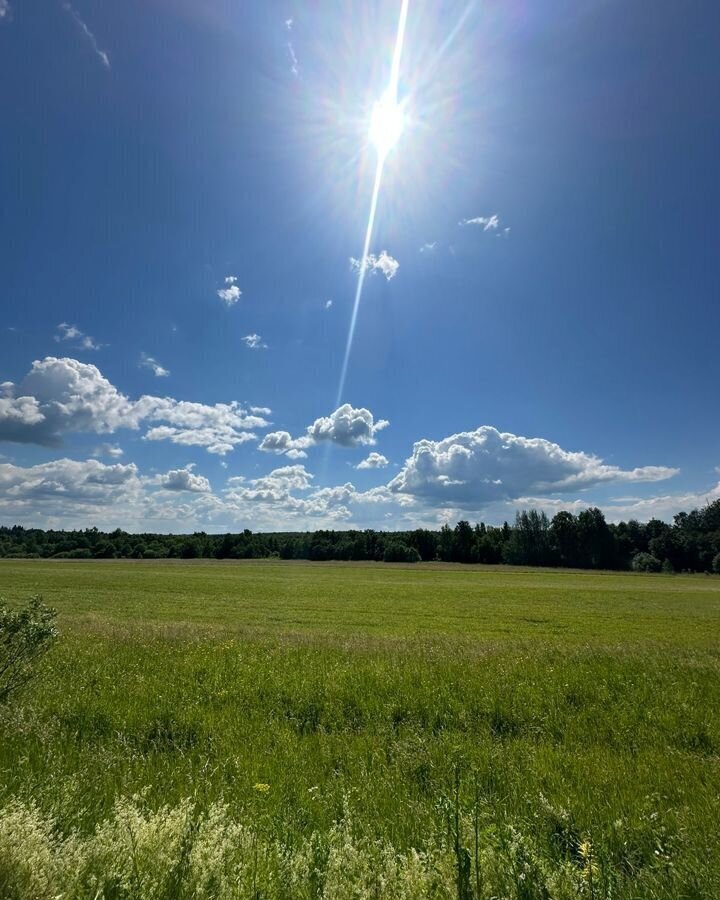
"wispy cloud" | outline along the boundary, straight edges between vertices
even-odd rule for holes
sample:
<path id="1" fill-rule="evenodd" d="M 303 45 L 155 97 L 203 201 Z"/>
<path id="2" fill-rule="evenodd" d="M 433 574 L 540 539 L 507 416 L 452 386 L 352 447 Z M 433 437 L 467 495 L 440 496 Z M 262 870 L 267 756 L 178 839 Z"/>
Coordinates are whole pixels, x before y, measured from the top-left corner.
<path id="1" fill-rule="evenodd" d="M 241 296 L 242 292 L 237 285 L 237 277 L 233 275 L 229 275 L 224 278 L 225 287 L 217 290 L 217 296 L 225 303 L 228 308 L 237 303 Z"/>
<path id="2" fill-rule="evenodd" d="M 4 21 L 9 21 L 11 17 L 12 11 L 8 0 L 0 0 L 0 23 Z"/>
<path id="3" fill-rule="evenodd" d="M 298 59 L 293 46 L 292 42 L 288 41 L 287 43 L 287 47 L 291 63 L 291 71 L 294 77 L 298 77 L 300 73 Z"/>
<path id="4" fill-rule="evenodd" d="M 376 271 L 380 271 L 386 278 L 389 281 L 395 276 L 399 268 L 399 262 L 383 250 L 378 257 L 374 254 L 368 254 L 363 260 L 350 257 L 350 265 L 352 270 L 359 274 L 364 270 L 367 270 L 374 274 Z"/>
<path id="5" fill-rule="evenodd" d="M 436 250 L 437 244 L 437 240 L 432 242 L 427 242 L 422 245 L 419 249 L 419 253 L 431 253 Z"/>
<path id="6" fill-rule="evenodd" d="M 484 231 L 497 230 L 500 225 L 499 217 L 495 214 L 486 217 L 482 216 L 472 218 L 460 219 L 459 226 L 481 226 Z"/>
<path id="7" fill-rule="evenodd" d="M 77 12 L 69 2 L 63 2 L 63 8 L 74 20 L 90 44 L 95 54 L 106 68 L 111 69 L 110 61 L 107 53 L 99 48 L 97 41 L 93 33 Z"/>
<path id="8" fill-rule="evenodd" d="M 265 344 L 259 334 L 253 333 L 242 337 L 241 339 L 249 349 L 267 349 L 267 344 Z"/>
<path id="9" fill-rule="evenodd" d="M 122 448 L 115 444 L 103 443 L 95 448 L 90 455 L 96 458 L 106 456 L 113 458 L 118 458 L 122 456 L 124 452 Z"/>
<path id="10" fill-rule="evenodd" d="M 329 309 L 333 306 L 333 302 L 330 298 L 330 300 L 327 300 L 325 304 L 325 309 Z"/>
<path id="11" fill-rule="evenodd" d="M 288 40 L 286 44 L 291 64 L 291 71 L 294 77 L 298 77 L 300 73 L 299 64 L 298 60 L 292 41 Z M 285 20 L 285 27 L 288 32 L 291 32 L 293 27 L 293 18 L 289 18 Z"/>
<path id="12" fill-rule="evenodd" d="M 164 367 L 153 357 L 143 352 L 141 355 L 138 367 L 150 369 L 156 377 L 166 377 L 170 375 L 170 371 Z"/>
<path id="13" fill-rule="evenodd" d="M 100 350 L 104 345 L 94 340 L 95 339 L 81 331 L 77 326 L 62 322 L 57 327 L 57 334 L 53 337 L 57 343 L 76 340 L 79 342 L 73 346 L 77 349 L 81 349 L 93 351 Z"/>

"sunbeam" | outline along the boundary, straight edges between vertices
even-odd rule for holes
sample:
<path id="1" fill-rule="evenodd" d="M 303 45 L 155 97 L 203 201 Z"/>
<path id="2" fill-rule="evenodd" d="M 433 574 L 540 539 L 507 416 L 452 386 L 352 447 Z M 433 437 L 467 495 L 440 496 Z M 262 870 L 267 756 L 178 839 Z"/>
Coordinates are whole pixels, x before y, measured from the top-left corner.
<path id="1" fill-rule="evenodd" d="M 402 0 L 401 8 L 389 82 L 386 90 L 374 108 L 370 128 L 370 138 L 377 151 L 377 161 L 369 214 L 355 295 L 336 401 L 336 407 L 340 405 L 345 384 L 367 267 L 366 262 L 370 249 L 385 161 L 388 154 L 397 141 L 403 126 L 404 116 L 402 104 L 398 104 L 398 88 L 400 67 L 408 12 L 409 0 Z"/>

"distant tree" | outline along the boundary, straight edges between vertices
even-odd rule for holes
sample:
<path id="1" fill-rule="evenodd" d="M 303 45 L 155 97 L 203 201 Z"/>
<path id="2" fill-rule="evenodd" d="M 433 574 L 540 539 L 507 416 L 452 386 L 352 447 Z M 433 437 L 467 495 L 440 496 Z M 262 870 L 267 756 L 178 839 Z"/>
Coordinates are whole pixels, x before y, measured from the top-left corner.
<path id="1" fill-rule="evenodd" d="M 675 568 L 669 558 L 665 558 L 663 562 L 661 571 L 666 574 L 675 574 Z"/>
<path id="2" fill-rule="evenodd" d="M 567 511 L 560 511 L 553 517 L 550 528 L 550 539 L 557 560 L 560 565 L 570 567 L 577 566 L 579 561 L 579 532 L 577 519 L 573 514 Z"/>
<path id="3" fill-rule="evenodd" d="M 441 527 L 438 543 L 438 555 L 441 560 L 446 561 L 452 561 L 454 557 L 455 538 L 453 530 L 446 524 Z"/>
<path id="4" fill-rule="evenodd" d="M 471 525 L 466 520 L 461 520 L 456 525 L 453 534 L 453 542 L 452 559 L 457 562 L 465 563 L 469 563 L 473 561 L 473 550 L 475 541 L 475 537 Z"/>
<path id="5" fill-rule="evenodd" d="M 589 568 L 611 568 L 614 562 L 614 546 L 611 533 L 601 510 L 595 506 L 579 513 L 577 519 L 579 540 L 583 565 Z"/>
<path id="6" fill-rule="evenodd" d="M 549 522 L 545 513 L 534 510 L 520 512 L 516 513 L 516 521 L 509 540 L 505 545 L 503 551 L 503 560 L 511 564 L 542 566 L 550 564 L 550 556 Z"/>
<path id="7" fill-rule="evenodd" d="M 195 539 L 190 538 L 183 543 L 180 550 L 180 556 L 184 559 L 189 559 L 198 558 L 200 555 L 198 545 Z"/>
<path id="8" fill-rule="evenodd" d="M 392 540 L 385 547 L 383 558 L 383 562 L 396 562 L 414 563 L 422 561 L 420 555 L 416 549 L 398 541 Z"/>
<path id="9" fill-rule="evenodd" d="M 712 571 L 717 574 L 720 574 L 720 552 L 713 559 L 712 567 Z"/>

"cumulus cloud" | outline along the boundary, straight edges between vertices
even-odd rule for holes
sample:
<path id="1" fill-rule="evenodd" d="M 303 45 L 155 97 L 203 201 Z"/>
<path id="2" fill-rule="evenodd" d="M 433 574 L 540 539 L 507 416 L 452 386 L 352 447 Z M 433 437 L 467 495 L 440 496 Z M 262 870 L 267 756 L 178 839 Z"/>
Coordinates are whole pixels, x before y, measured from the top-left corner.
<path id="1" fill-rule="evenodd" d="M 259 334 L 253 333 L 254 334 L 249 334 L 241 338 L 241 339 L 249 349 L 267 349 L 267 344 L 263 342 L 261 337 Z"/>
<path id="2" fill-rule="evenodd" d="M 272 411 L 270 408 L 266 407 L 254 406 L 250 406 L 249 409 L 252 414 L 265 417 L 271 415 Z"/>
<path id="3" fill-rule="evenodd" d="M 399 268 L 399 262 L 383 250 L 378 257 L 374 254 L 369 254 L 362 259 L 350 258 L 350 265 L 352 270 L 359 274 L 365 271 L 369 271 L 372 275 L 379 270 L 389 282 L 396 274 Z"/>
<path id="4" fill-rule="evenodd" d="M 256 439 L 255 430 L 268 424 L 262 416 L 250 414 L 236 402 L 209 405 L 147 395 L 133 401 L 116 389 L 95 366 L 69 358 L 48 357 L 34 362 L 31 370 L 19 384 L 3 383 L 0 398 L 0 440 L 54 446 L 60 445 L 65 434 L 77 432 L 109 434 L 123 428 L 136 430 L 143 426 L 152 425 L 143 437 L 148 440 L 167 440 L 178 444 L 204 447 L 211 453 L 225 454 L 238 444 Z"/>
<path id="5" fill-rule="evenodd" d="M 414 444 L 413 453 L 397 476 L 388 484 L 392 491 L 409 495 L 434 505 L 451 505 L 466 509 L 476 509 L 494 501 L 516 499 L 534 494 L 540 496 L 572 491 L 611 482 L 650 482 L 664 480 L 677 474 L 677 469 L 658 466 L 648 466 L 627 470 L 605 463 L 598 457 L 582 452 L 566 451 L 556 444 L 541 438 L 529 438 L 501 432 L 490 426 L 482 426 L 476 430 L 452 435 L 440 441 L 422 440 Z"/>
<path id="6" fill-rule="evenodd" d="M 238 302 L 242 294 L 242 292 L 237 285 L 237 277 L 233 275 L 229 275 L 224 278 L 225 288 L 218 289 L 216 292 L 218 297 L 225 303 L 228 308 Z"/>
<path id="7" fill-rule="evenodd" d="M 459 222 L 460 227 L 469 225 L 474 226 L 481 226 L 484 231 L 497 230 L 500 224 L 499 217 L 495 214 L 486 217 L 480 216 L 472 218 L 468 218 L 464 219 Z"/>
<path id="8" fill-rule="evenodd" d="M 316 443 L 328 441 L 347 447 L 352 447 L 360 445 L 374 444 L 376 433 L 389 425 L 389 421 L 381 420 L 375 422 L 372 412 L 365 408 L 354 408 L 347 402 L 334 411 L 330 416 L 318 418 L 307 430 L 308 436 Z"/>
<path id="9" fill-rule="evenodd" d="M 91 337 L 80 330 L 77 326 L 62 322 L 57 327 L 57 332 L 53 338 L 57 342 L 77 341 L 74 347 L 78 349 L 91 350 L 99 350 L 104 346 Z"/>
<path id="10" fill-rule="evenodd" d="M 18 466 L 8 463 L 0 464 L 0 509 L 5 514 L 20 514 L 28 510 L 41 511 L 60 511 L 72 508 L 86 510 L 98 505 L 109 506 L 117 499 L 139 494 L 142 489 L 136 466 L 132 463 L 107 465 L 95 460 L 78 461 L 67 459 L 61 459 L 29 467 Z"/>
<path id="11" fill-rule="evenodd" d="M 166 377 L 170 375 L 170 371 L 164 367 L 153 357 L 143 352 L 140 358 L 139 367 L 150 369 L 156 377 Z"/>
<path id="12" fill-rule="evenodd" d="M 80 461 L 62 459 L 49 463 L 25 467 L 3 462 L 0 466 L 0 518 L 31 527 L 87 527 L 94 524 L 108 530 L 119 527 L 137 531 L 239 530 L 251 521 L 255 530 L 275 530 L 287 528 L 289 523 L 296 529 L 332 527 L 357 515 L 362 522 L 364 515 L 381 516 L 389 501 L 398 510 L 406 498 L 392 497 L 385 488 L 360 493 L 350 484 L 318 488 L 313 486 L 314 476 L 301 465 L 282 466 L 258 478 L 233 477 L 219 494 L 213 493 L 206 479 L 193 473 L 190 466 L 153 476 L 141 476 L 134 464 L 106 464 L 94 459 Z"/>
<path id="13" fill-rule="evenodd" d="M 344 447 L 352 447 L 375 444 L 375 434 L 390 423 L 385 420 L 375 421 L 372 412 L 364 408 L 355 408 L 345 403 L 328 416 L 316 419 L 306 430 L 304 435 L 294 439 L 288 431 L 277 431 L 266 434 L 259 446 L 261 451 L 287 455 L 291 458 L 303 458 L 307 456 L 306 450 L 315 445 L 326 442 L 331 442 Z"/>
<path id="14" fill-rule="evenodd" d="M 284 454 L 292 458 L 304 458 L 308 455 L 304 450 L 312 444 L 312 440 L 306 436 L 294 439 L 288 431 L 275 431 L 266 434 L 259 445 L 261 451 L 273 453 L 280 455 Z"/>
<path id="15" fill-rule="evenodd" d="M 96 38 L 87 25 L 77 12 L 68 1 L 62 4 L 64 10 L 71 16 L 92 48 L 95 54 L 106 68 L 110 69 L 110 61 L 107 53 L 99 48 Z"/>
<path id="16" fill-rule="evenodd" d="M 385 468 L 389 463 L 388 459 L 383 455 L 374 451 L 373 451 L 355 467 L 359 470 Z"/>
<path id="17" fill-rule="evenodd" d="M 185 491 L 197 493 L 206 493 L 211 491 L 211 485 L 207 478 L 193 473 L 194 464 L 190 464 L 184 468 L 170 470 L 166 473 L 160 475 L 155 478 L 154 482 L 163 489 L 169 491 Z"/>

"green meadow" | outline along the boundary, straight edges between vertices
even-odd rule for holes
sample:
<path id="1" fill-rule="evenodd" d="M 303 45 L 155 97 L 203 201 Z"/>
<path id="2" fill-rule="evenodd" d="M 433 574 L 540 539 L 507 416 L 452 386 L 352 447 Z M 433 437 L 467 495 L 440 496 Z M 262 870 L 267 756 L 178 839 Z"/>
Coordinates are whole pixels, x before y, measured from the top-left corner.
<path id="1" fill-rule="evenodd" d="M 720 578 L 454 566 L 273 562 L 1 560 L 0 596 L 13 606 L 38 593 L 57 610 L 61 635 L 26 692 L 0 709 L 0 898 L 461 898 L 720 898 Z"/>

